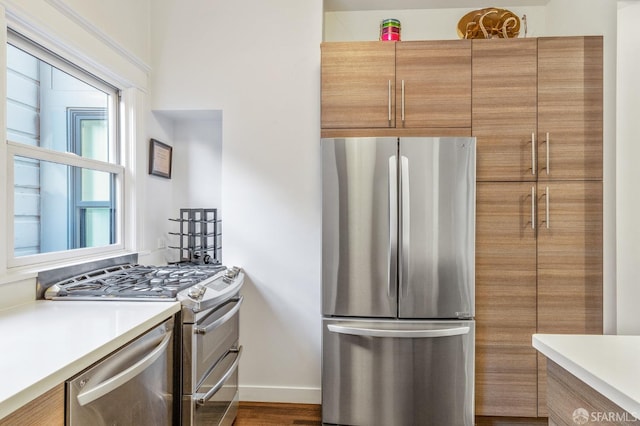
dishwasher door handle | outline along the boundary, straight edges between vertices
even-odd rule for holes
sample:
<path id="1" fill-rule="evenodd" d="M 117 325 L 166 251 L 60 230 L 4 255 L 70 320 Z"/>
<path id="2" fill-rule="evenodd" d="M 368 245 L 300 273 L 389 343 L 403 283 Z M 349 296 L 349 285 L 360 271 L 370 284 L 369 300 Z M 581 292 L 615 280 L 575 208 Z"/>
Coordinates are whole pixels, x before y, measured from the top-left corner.
<path id="1" fill-rule="evenodd" d="M 236 349 L 234 348 L 230 350 L 225 357 L 232 353 L 236 353 L 236 357 L 232 364 L 214 386 L 205 393 L 197 393 L 193 395 L 196 404 L 201 406 L 211 399 L 216 392 L 221 389 L 224 384 L 234 372 L 237 368 L 239 363 L 243 348 L 241 345 L 240 347 Z"/>
<path id="2" fill-rule="evenodd" d="M 90 388 L 85 390 L 77 395 L 77 399 L 80 406 L 84 406 L 109 393 L 138 375 L 148 368 L 166 351 L 172 336 L 170 330 L 158 345 L 142 359 L 137 362 L 130 367 L 114 376 Z"/>
<path id="3" fill-rule="evenodd" d="M 327 327 L 331 332 L 358 336 L 392 338 L 429 338 L 453 336 L 468 334 L 470 330 L 468 326 L 448 328 L 444 329 L 400 329 L 396 330 L 390 329 L 382 329 L 351 326 L 344 326 L 329 324 Z"/>

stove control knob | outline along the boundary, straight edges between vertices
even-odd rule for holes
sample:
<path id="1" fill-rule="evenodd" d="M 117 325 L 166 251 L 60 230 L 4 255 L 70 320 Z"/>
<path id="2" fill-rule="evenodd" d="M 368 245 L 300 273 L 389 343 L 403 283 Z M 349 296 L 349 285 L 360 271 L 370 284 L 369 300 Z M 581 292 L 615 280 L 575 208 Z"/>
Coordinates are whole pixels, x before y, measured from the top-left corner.
<path id="1" fill-rule="evenodd" d="M 238 275 L 240 271 L 240 268 L 236 266 L 231 267 L 233 268 L 225 270 L 224 278 L 223 278 L 225 282 L 230 282 L 234 280 Z"/>
<path id="2" fill-rule="evenodd" d="M 196 300 L 197 300 L 201 299 L 206 291 L 206 287 L 200 284 L 196 284 L 191 287 L 190 287 L 188 291 L 188 295 L 191 299 Z"/>

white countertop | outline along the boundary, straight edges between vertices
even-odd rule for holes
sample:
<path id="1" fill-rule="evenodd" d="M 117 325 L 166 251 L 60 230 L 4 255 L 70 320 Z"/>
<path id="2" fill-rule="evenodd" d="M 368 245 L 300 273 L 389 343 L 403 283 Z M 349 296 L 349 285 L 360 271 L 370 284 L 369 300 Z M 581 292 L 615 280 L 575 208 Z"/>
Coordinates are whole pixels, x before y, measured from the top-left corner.
<path id="1" fill-rule="evenodd" d="M 105 301 L 99 302 L 65 301 L 55 302 L 42 300 L 0 311 L 0 338 L 2 342 L 0 353 L 0 419 L 73 376 L 180 310 L 180 302 L 123 302 Z"/>
<path id="2" fill-rule="evenodd" d="M 532 340 L 534 348 L 628 412 L 634 415 L 640 414 L 640 336 L 600 335 L 568 335 L 534 334 Z"/>

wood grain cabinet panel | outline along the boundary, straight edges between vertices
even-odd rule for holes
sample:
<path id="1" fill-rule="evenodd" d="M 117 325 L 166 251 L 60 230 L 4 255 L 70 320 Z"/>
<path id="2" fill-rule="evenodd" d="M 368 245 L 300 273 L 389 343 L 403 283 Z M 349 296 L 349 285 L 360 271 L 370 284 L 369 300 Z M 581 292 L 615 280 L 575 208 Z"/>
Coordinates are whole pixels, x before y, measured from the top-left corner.
<path id="1" fill-rule="evenodd" d="M 578 408 L 583 408 L 588 412 L 590 421 L 586 424 L 594 424 L 592 415 L 605 415 L 610 416 L 611 420 L 602 420 L 596 424 L 628 426 L 637 425 L 637 420 L 633 417 L 638 413 L 629 413 L 578 378 L 552 361 L 548 361 L 549 395 L 548 403 L 550 408 L 549 419 L 549 425 L 560 425 L 573 426 L 579 423 L 573 419 L 573 412 Z"/>
<path id="2" fill-rule="evenodd" d="M 321 129 L 425 129 L 423 133 L 442 136 L 453 135 L 467 135 L 471 126 L 471 42 L 467 40 L 447 41 L 373 42 L 330 42 L 321 44 Z M 434 133 L 433 129 L 442 129 L 441 133 Z"/>
<path id="3" fill-rule="evenodd" d="M 471 40 L 454 40 L 452 41 L 428 41 L 402 42 L 396 44 L 396 119 L 397 127 L 410 128 L 471 128 Z"/>
<path id="4" fill-rule="evenodd" d="M 321 128 L 382 128 L 395 127 L 395 44 L 390 42 L 333 42 L 321 44 Z"/>
<path id="5" fill-rule="evenodd" d="M 65 403 L 64 382 L 32 401 L 0 420 L 0 426 L 63 426 L 65 423 Z"/>
<path id="6" fill-rule="evenodd" d="M 533 333 L 602 333 L 602 37 L 564 37 L 509 40 L 474 40 L 472 44 L 473 111 L 472 133 L 478 140 L 477 187 L 476 293 L 477 325 L 476 410 L 480 415 L 501 416 L 546 416 L 546 366 L 544 357 L 525 352 Z M 535 191 L 528 199 L 531 204 L 527 212 L 521 198 L 519 229 L 508 220 L 513 207 L 513 195 L 501 186 Z M 523 263 L 521 247 L 504 242 L 516 242 L 533 222 L 535 226 L 532 254 L 533 269 Z M 487 213 L 494 216 L 494 233 L 488 232 Z M 533 316 L 537 325 L 526 327 L 522 325 Z M 534 391 L 530 385 L 532 375 L 538 379 Z M 510 339 L 523 345 L 508 346 L 505 342 Z M 501 398 L 510 402 L 500 405 L 496 400 Z M 516 383 L 516 377 L 524 384 L 519 388 Z M 528 312 L 522 303 L 530 303 Z"/>
<path id="7" fill-rule="evenodd" d="M 538 322 L 537 329 L 539 333 L 580 334 L 603 334 L 602 313 L 603 247 L 602 182 L 578 181 L 576 182 L 556 182 L 538 183 L 541 195 L 540 203 L 538 243 Z M 539 416 L 546 416 L 546 359 L 539 354 L 538 371 L 538 386 Z"/>
<path id="8" fill-rule="evenodd" d="M 537 39 L 490 39 L 488 40 L 472 40 L 472 133 L 477 139 L 477 181 L 536 181 L 536 147 L 534 141 L 537 128 Z"/>
<path id="9" fill-rule="evenodd" d="M 472 134 L 478 138 L 478 181 L 602 180 L 603 80 L 603 63 L 602 36 L 586 37 L 559 37 L 532 39 L 492 40 L 472 40 Z"/>
<path id="10" fill-rule="evenodd" d="M 539 180 L 602 180 L 603 117 L 603 39 L 600 35 L 590 37 L 559 37 L 538 39 L 538 120 Z"/>
<path id="11" fill-rule="evenodd" d="M 537 413 L 537 375 L 536 352 L 531 346 L 531 335 L 536 332 L 536 233 L 532 223 L 534 219 L 535 183 L 506 182 L 492 183 L 479 182 L 477 186 L 476 225 L 476 414 L 484 416 L 524 416 L 535 417 Z"/>

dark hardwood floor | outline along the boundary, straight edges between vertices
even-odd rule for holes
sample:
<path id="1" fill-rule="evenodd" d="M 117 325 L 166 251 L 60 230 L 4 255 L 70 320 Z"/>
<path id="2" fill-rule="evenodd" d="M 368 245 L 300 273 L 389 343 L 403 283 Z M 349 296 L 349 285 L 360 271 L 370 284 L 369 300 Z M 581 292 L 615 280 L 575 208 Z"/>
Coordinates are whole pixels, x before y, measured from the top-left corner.
<path id="1" fill-rule="evenodd" d="M 239 405 L 239 412 L 233 426 L 281 426 L 296 425 L 317 426 L 321 425 L 321 405 L 311 404 L 272 403 L 241 401 Z M 547 425 L 547 418 L 541 418 L 535 419 L 517 418 L 476 417 L 476 426 L 536 426 Z"/>
<path id="2" fill-rule="evenodd" d="M 238 414 L 233 426 L 276 426 L 297 425 L 316 426 L 321 425 L 321 412 L 320 405 L 312 404 L 267 403 L 240 401 Z"/>

